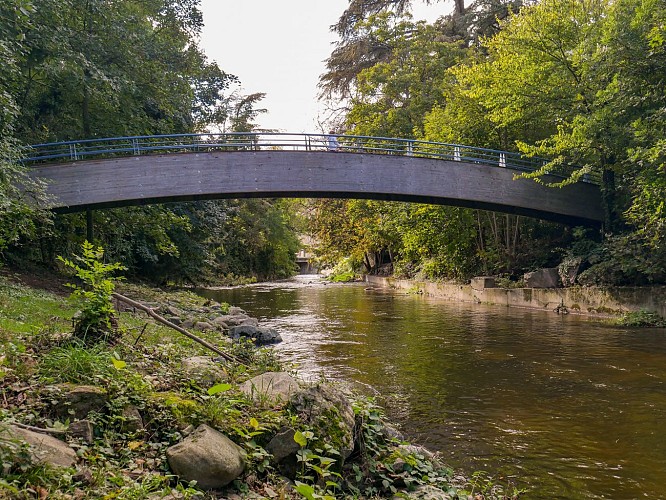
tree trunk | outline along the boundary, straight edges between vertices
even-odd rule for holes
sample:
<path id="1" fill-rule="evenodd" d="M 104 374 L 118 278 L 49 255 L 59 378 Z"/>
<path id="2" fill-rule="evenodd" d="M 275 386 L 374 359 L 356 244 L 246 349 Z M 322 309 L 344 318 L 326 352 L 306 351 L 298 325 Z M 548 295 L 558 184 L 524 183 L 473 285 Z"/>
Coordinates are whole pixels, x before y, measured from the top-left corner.
<path id="1" fill-rule="evenodd" d="M 92 137 L 92 131 L 90 113 L 90 91 L 89 86 L 91 79 L 91 71 L 86 67 L 83 72 L 83 88 L 81 116 L 82 122 L 83 137 L 87 139 Z M 92 4 L 87 1 L 86 8 L 85 29 L 87 33 L 87 43 L 85 49 L 86 62 L 90 65 L 91 51 L 91 47 L 93 35 L 93 19 Z"/>
<path id="2" fill-rule="evenodd" d="M 603 167 L 602 174 L 601 193 L 604 212 L 604 225 L 603 229 L 605 234 L 611 234 L 616 231 L 618 221 L 616 211 L 616 193 L 615 174 L 613 170 Z"/>
<path id="3" fill-rule="evenodd" d="M 367 273 L 371 273 L 372 269 L 367 252 L 364 252 L 364 256 L 363 263 Z"/>

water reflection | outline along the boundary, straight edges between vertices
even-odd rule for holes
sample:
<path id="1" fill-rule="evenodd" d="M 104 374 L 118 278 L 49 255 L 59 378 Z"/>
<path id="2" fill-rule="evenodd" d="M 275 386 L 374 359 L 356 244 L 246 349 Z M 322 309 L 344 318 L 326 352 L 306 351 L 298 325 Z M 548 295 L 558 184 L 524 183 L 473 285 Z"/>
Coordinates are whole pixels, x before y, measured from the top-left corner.
<path id="1" fill-rule="evenodd" d="M 433 449 L 441 451 L 451 465 L 468 471 L 482 469 L 518 478 L 532 488 L 526 498 L 666 498 L 666 388 L 666 337 L 663 330 L 626 330 L 607 327 L 576 316 L 559 316 L 548 312 L 447 302 L 356 285 L 323 285 L 310 276 L 298 280 L 209 292 L 205 295 L 241 306 L 267 324 L 279 329 L 285 342 L 277 347 L 285 356 L 299 364 L 303 375 L 315 377 L 320 373 L 365 384 L 380 392 L 391 414 L 402 422 L 405 433 Z"/>

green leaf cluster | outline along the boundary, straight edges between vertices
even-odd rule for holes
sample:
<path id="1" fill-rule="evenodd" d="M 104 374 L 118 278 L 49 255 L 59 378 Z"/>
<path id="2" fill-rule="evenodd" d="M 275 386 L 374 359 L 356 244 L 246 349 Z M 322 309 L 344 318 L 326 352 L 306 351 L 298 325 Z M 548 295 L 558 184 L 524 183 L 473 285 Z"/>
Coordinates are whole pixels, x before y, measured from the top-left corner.
<path id="1" fill-rule="evenodd" d="M 76 321 L 75 334 L 84 339 L 98 340 L 101 336 L 111 333 L 115 312 L 112 301 L 116 281 L 123 278 L 112 276 L 116 271 L 127 269 L 119 263 L 103 263 L 104 251 L 101 247 L 95 248 L 92 243 L 85 241 L 82 246 L 82 255 L 75 255 L 73 260 L 59 256 L 58 259 L 70 269 L 74 271 L 76 276 L 81 280 L 82 284 L 76 284 L 70 283 L 66 285 L 74 290 L 70 296 L 79 303 L 81 308 L 80 314 Z"/>

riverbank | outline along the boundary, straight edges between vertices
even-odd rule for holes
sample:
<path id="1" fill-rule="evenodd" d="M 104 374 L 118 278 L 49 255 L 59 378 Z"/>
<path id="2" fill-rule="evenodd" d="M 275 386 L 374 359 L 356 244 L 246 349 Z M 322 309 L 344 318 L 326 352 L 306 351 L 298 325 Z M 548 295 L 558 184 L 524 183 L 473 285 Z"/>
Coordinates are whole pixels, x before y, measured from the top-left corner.
<path id="1" fill-rule="evenodd" d="M 393 288 L 453 301 L 496 305 L 554 311 L 558 309 L 568 313 L 590 315 L 602 317 L 618 317 L 627 313 L 645 311 L 656 314 L 666 319 L 666 287 L 622 287 L 604 288 L 575 286 L 566 288 L 485 288 L 468 284 L 439 283 L 365 275 L 365 281 L 372 286 Z"/>
<path id="2" fill-rule="evenodd" d="M 383 412 L 371 401 L 326 383 L 306 384 L 294 377 L 270 349 L 258 349 L 250 342 L 232 342 L 225 333 L 232 321 L 253 323 L 239 310 L 184 292 L 165 292 L 134 285 L 123 285 L 122 292 L 172 319 L 196 329 L 196 334 L 232 355 L 235 361 L 223 360 L 175 331 L 130 308 L 119 313 L 120 341 L 112 345 L 86 346 L 71 340 L 71 319 L 77 308 L 57 294 L 18 283 L 17 278 L 0 277 L 0 427 L 0 456 L 3 465 L 0 498 L 323 498 L 470 498 L 503 498 L 501 491 L 477 476 L 472 483 L 454 474 L 425 449 L 408 445 L 383 417 Z M 199 474 L 204 467 L 198 462 L 194 471 L 176 460 L 179 454 L 189 463 L 197 453 L 206 464 L 222 443 L 229 447 L 231 456 L 221 461 L 234 463 L 224 482 L 209 483 Z M 214 443 L 213 448 L 202 451 L 197 442 Z M 285 390 L 276 398 L 273 389 Z"/>

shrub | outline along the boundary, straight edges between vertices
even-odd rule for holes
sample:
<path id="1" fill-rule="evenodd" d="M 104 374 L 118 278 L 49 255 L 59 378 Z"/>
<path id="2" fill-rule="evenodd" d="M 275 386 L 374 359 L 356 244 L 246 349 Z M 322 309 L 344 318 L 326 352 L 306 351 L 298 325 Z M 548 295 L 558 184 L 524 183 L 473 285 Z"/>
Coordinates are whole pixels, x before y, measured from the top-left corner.
<path id="1" fill-rule="evenodd" d="M 112 278 L 112 274 L 118 270 L 125 270 L 126 268 L 118 263 L 109 264 L 103 263 L 104 251 L 102 247 L 95 248 L 90 242 L 84 241 L 82 248 L 82 256 L 75 255 L 73 260 L 66 259 L 61 256 L 57 258 L 71 269 L 75 271 L 75 275 L 83 282 L 83 286 L 71 283 L 65 284 L 74 290 L 71 295 L 73 299 L 80 302 L 81 311 L 76 320 L 74 335 L 82 339 L 91 341 L 108 340 L 112 333 L 117 332 L 117 322 L 112 302 L 112 297 L 115 287 L 115 281 L 122 279 L 121 277 Z"/>

